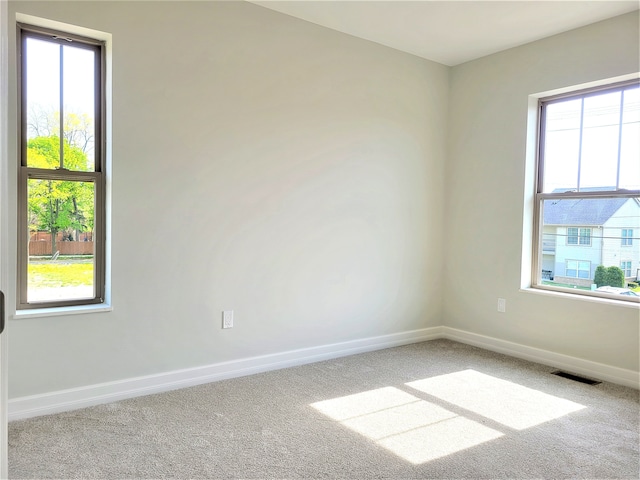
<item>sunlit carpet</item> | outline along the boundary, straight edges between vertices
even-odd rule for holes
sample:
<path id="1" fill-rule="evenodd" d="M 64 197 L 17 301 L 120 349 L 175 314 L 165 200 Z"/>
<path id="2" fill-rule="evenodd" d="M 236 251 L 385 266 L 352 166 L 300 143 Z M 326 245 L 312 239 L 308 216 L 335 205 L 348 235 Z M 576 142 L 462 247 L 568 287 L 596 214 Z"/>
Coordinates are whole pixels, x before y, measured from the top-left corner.
<path id="1" fill-rule="evenodd" d="M 61 414 L 14 422 L 9 424 L 9 472 L 11 478 L 161 478 L 330 479 L 513 478 L 637 479 L 640 471 L 639 442 L 639 391 L 607 383 L 591 386 L 552 375 L 553 368 L 519 360 L 447 340 L 436 340 L 194 387 Z"/>

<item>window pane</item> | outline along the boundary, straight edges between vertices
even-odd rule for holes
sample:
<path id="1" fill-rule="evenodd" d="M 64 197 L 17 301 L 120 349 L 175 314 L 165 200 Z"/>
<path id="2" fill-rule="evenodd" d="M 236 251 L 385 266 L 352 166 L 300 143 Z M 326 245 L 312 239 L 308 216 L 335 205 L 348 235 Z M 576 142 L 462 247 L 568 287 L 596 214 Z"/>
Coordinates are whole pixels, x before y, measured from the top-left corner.
<path id="1" fill-rule="evenodd" d="M 101 42 L 27 25 L 19 25 L 21 70 L 19 98 L 22 141 L 21 145 L 18 208 L 19 215 L 18 308 L 25 309 L 102 303 L 105 290 L 104 276 L 105 248 L 103 235 L 95 236 L 95 232 L 104 232 L 105 179 L 102 172 L 101 127 L 105 124 L 102 108 L 104 46 Z"/>
<path id="2" fill-rule="evenodd" d="M 580 232 L 580 245 L 589 245 L 591 242 L 591 230 L 589 229 L 581 229 Z"/>
<path id="3" fill-rule="evenodd" d="M 609 190 L 615 190 L 617 183 L 617 168 L 621 91 L 584 98 L 584 107 L 583 139 L 580 175 L 580 189 L 596 187 L 605 187 Z"/>
<path id="4" fill-rule="evenodd" d="M 84 154 L 84 158 L 65 158 L 65 167 L 72 170 L 89 171 L 94 171 L 94 135 L 95 103 L 95 81 L 94 77 L 95 51 L 65 46 L 63 48 L 64 137 L 70 148 L 76 149 Z"/>
<path id="5" fill-rule="evenodd" d="M 586 279 L 590 279 L 591 277 L 590 266 L 590 262 L 584 262 L 580 261 L 582 262 L 578 262 L 579 266 L 578 273 L 578 278 Z"/>
<path id="6" fill-rule="evenodd" d="M 46 168 L 59 168 L 59 144 L 57 140 L 59 136 L 60 88 L 59 78 L 60 68 L 60 49 L 59 45 L 27 37 L 24 55 L 26 59 L 25 72 L 26 81 L 25 85 L 27 137 L 33 139 L 42 137 L 51 139 L 51 144 L 47 150 L 46 158 L 42 158 L 43 151 L 30 150 L 27 153 L 27 165 L 31 167 Z M 52 141 L 55 136 L 56 141 Z"/>
<path id="7" fill-rule="evenodd" d="M 616 125 L 619 123 L 620 113 L 621 91 L 615 91 L 586 97 L 584 100 L 584 112 L 583 127 L 585 130 L 604 126 Z"/>
<path id="8" fill-rule="evenodd" d="M 620 171 L 620 180 L 619 184 L 620 188 L 629 189 L 640 189 L 640 88 L 636 87 L 625 91 L 624 96 L 624 107 L 621 146 Z"/>
<path id="9" fill-rule="evenodd" d="M 538 283 L 552 288 L 590 291 L 605 287 L 624 287 L 631 279 L 640 280 L 640 244 L 637 233 L 640 229 L 640 198 L 624 197 L 632 190 L 640 190 L 640 86 L 635 82 L 575 93 L 571 96 L 550 98 L 542 101 L 538 172 L 539 214 L 537 226 L 538 238 L 536 242 L 538 250 L 536 279 Z M 620 270 L 625 273 L 626 279 L 621 278 Z"/>
<path id="10" fill-rule="evenodd" d="M 33 302 L 95 298 L 94 279 L 94 243 L 93 233 L 95 205 L 95 191 L 93 182 L 28 179 L 28 201 L 29 255 L 27 278 L 27 301 Z"/>
<path id="11" fill-rule="evenodd" d="M 634 278 L 640 267 L 640 242 L 627 243 L 632 239 L 628 236 L 640 230 L 640 197 L 628 198 L 611 198 L 548 199 L 543 201 L 541 238 L 542 246 L 538 265 L 541 284 L 590 290 L 593 279 L 593 271 L 597 266 L 602 265 L 606 268 L 613 266 L 620 267 L 621 259 L 632 262 L 623 269 L 631 272 L 625 276 Z M 593 227 L 584 227 L 579 225 L 593 225 Z"/>
<path id="12" fill-rule="evenodd" d="M 578 185 L 578 167 L 580 140 L 581 99 L 549 104 L 546 108 L 545 141 L 544 150 L 545 166 L 543 191 L 548 193 L 558 190 L 564 191 L 576 189 Z"/>
<path id="13" fill-rule="evenodd" d="M 640 89 L 636 86 L 617 91 L 587 96 L 583 99 L 579 98 L 545 104 L 544 144 L 542 149 L 544 156 L 544 177 L 541 191 L 545 193 L 570 191 L 578 189 L 582 191 L 626 189 L 640 189 L 640 105 Z"/>
<path id="14" fill-rule="evenodd" d="M 607 190 L 615 190 L 617 182 L 617 159 L 618 139 L 619 129 L 617 125 L 615 126 L 607 126 L 595 127 L 584 132 L 581 168 L 580 173 L 580 190 L 592 189 L 595 187 L 602 187 Z"/>
<path id="15" fill-rule="evenodd" d="M 34 142 L 41 146 L 37 149 L 30 148 L 27 152 L 27 167 L 55 169 L 60 167 L 60 116 L 63 115 L 63 166 L 68 169 L 79 171 L 93 171 L 95 163 L 94 153 L 95 109 L 95 51 L 71 46 L 61 46 L 54 43 L 28 37 L 26 41 L 25 60 L 27 132 L 28 145 Z M 60 64 L 61 59 L 64 66 L 60 76 Z M 63 83 L 61 92 L 60 85 L 61 78 Z"/>

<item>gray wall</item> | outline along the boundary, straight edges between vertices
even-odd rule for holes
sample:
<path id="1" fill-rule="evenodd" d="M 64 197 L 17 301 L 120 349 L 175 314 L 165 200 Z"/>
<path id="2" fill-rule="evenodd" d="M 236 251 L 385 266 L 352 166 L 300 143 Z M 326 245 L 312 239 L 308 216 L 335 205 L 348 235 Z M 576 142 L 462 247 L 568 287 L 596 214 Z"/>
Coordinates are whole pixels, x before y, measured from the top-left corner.
<path id="1" fill-rule="evenodd" d="M 166 371 L 416 329 L 442 324 L 442 243 L 445 148 L 449 68 L 307 23 L 245 2 L 106 2 L 11 2 L 10 10 L 112 33 L 113 39 L 112 313 L 12 320 L 10 336 L 10 398 Z M 221 310 L 235 310 L 235 329 L 221 331 Z"/>
<path id="2" fill-rule="evenodd" d="M 242 2 L 122 2 L 11 2 L 9 10 L 108 32 L 113 35 L 112 313 L 10 320 L 10 394 L 12 398 L 237 359 L 443 325 L 622 368 L 638 370 L 638 309 L 520 292 L 527 235 L 531 189 L 525 189 L 528 100 L 530 94 L 638 71 L 638 40 L 638 14 L 627 15 L 465 64 L 452 69 Z M 222 309 L 236 310 L 236 328 L 220 330 Z M 497 297 L 507 298 L 507 313 L 496 313 Z"/>
<path id="3" fill-rule="evenodd" d="M 533 173 L 532 155 L 526 139 L 535 140 L 535 125 L 528 125 L 529 107 L 528 96 L 557 89 L 637 72 L 640 68 L 638 16 L 635 12 L 506 51 L 452 68 L 445 219 L 447 236 L 445 306 L 446 326 L 596 362 L 637 371 L 639 363 L 639 332 L 640 316 L 637 307 L 623 307 L 555 295 L 543 295 L 520 291 L 529 262 L 520 260 L 530 252 L 525 239 L 530 238 Z M 507 312 L 499 315 L 496 306 L 498 297 L 507 298 Z"/>

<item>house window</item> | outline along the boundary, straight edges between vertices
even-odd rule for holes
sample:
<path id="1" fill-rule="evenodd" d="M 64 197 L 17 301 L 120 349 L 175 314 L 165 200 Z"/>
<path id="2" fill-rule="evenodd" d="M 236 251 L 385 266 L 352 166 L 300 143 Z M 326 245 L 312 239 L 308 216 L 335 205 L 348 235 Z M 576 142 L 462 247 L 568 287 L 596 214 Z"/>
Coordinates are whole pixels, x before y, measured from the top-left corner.
<path id="1" fill-rule="evenodd" d="M 104 127 L 104 46 L 102 42 L 62 32 L 19 24 L 20 40 L 20 126 L 21 148 L 18 193 L 19 250 L 18 263 L 18 309 L 27 309 L 103 303 L 105 287 L 105 224 Z"/>
<path id="2" fill-rule="evenodd" d="M 633 230 L 640 227 L 640 92 L 638 80 L 578 91 L 541 99 L 539 105 L 538 161 L 537 166 L 534 264 L 532 286 L 536 288 L 556 290 L 574 294 L 602 296 L 601 292 L 593 292 L 589 283 L 591 263 L 607 267 L 620 265 L 620 246 L 633 246 Z M 565 268 L 565 276 L 555 275 L 553 281 L 544 272 L 554 265 Z M 555 236 L 555 250 L 545 245 Z M 625 274 L 632 268 L 624 262 Z"/>
<path id="3" fill-rule="evenodd" d="M 632 273 L 631 274 L 632 268 L 632 261 L 622 261 L 620 264 L 621 271 L 622 269 L 626 278 L 627 278 L 631 277 Z"/>
<path id="4" fill-rule="evenodd" d="M 591 278 L 591 264 L 589 261 L 571 260 L 567 260 L 565 273 L 566 277 L 576 278 L 583 279 L 587 279 Z"/>
<path id="5" fill-rule="evenodd" d="M 585 228 L 567 227 L 567 245 L 585 245 L 587 246 L 591 245 L 591 228 Z"/>

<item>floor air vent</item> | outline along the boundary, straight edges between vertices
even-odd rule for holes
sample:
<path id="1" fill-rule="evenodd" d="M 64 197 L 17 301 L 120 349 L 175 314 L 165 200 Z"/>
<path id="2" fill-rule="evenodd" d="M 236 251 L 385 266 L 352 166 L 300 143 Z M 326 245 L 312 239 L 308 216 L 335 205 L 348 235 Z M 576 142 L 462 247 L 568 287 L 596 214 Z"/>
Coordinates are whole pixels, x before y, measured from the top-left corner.
<path id="1" fill-rule="evenodd" d="M 600 381 L 594 380 L 583 377 L 562 371 L 558 371 L 552 372 L 552 374 L 561 377 L 590 385 L 597 385 L 603 383 Z"/>

